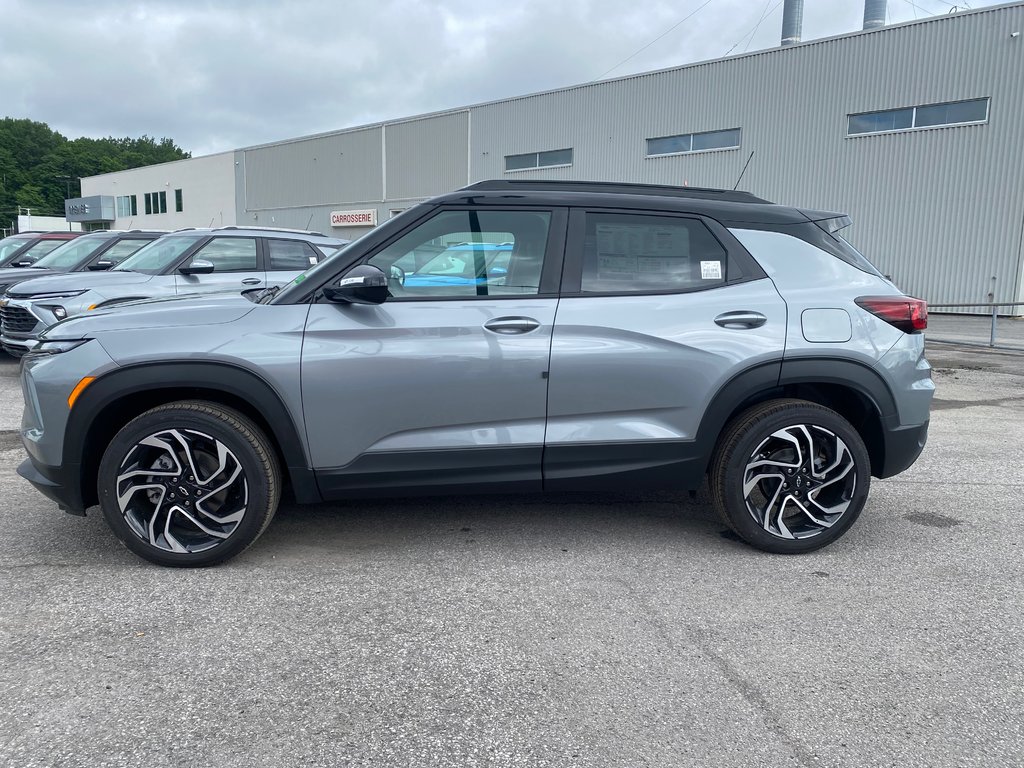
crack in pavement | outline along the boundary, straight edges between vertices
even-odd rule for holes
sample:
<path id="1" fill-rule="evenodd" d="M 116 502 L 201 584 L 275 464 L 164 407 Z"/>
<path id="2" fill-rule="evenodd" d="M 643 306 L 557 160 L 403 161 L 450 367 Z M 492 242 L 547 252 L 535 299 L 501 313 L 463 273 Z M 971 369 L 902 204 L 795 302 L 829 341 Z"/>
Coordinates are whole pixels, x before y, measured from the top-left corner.
<path id="1" fill-rule="evenodd" d="M 766 727 L 791 753 L 798 763 L 806 768 L 819 767 L 825 764 L 822 758 L 804 744 L 800 739 L 788 732 L 768 698 L 754 683 L 750 682 L 730 660 L 714 648 L 712 632 L 690 624 L 685 625 L 686 632 L 697 649 L 710 660 L 719 673 L 759 715 Z M 626 589 L 646 615 L 651 625 L 669 647 L 676 645 L 676 639 L 669 631 L 663 619 L 645 596 L 638 593 L 631 584 L 621 579 L 611 578 Z"/>

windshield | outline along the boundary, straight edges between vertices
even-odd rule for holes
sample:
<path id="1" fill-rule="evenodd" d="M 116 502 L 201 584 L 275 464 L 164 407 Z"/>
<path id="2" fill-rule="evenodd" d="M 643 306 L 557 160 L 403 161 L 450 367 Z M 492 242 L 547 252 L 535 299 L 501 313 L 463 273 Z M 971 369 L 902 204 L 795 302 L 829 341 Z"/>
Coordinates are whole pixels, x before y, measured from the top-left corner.
<path id="1" fill-rule="evenodd" d="M 34 263 L 43 256 L 48 254 L 60 246 L 67 242 L 66 240 L 40 240 L 14 258 L 13 264 L 22 264 L 23 262 Z"/>
<path id="2" fill-rule="evenodd" d="M 35 262 L 32 267 L 42 269 L 47 268 L 51 269 L 71 271 L 109 241 L 110 236 L 91 237 L 87 236 L 66 242 Z"/>
<path id="3" fill-rule="evenodd" d="M 29 242 L 29 238 L 13 236 L 0 240 L 0 266 L 5 265 L 7 260 L 13 257 L 13 254 L 23 247 Z"/>
<path id="4" fill-rule="evenodd" d="M 115 267 L 113 271 L 131 271 L 149 274 L 159 274 L 174 264 L 185 252 L 199 241 L 205 238 L 206 234 L 193 234 L 191 235 L 172 235 L 162 237 L 143 247 L 132 256 Z"/>

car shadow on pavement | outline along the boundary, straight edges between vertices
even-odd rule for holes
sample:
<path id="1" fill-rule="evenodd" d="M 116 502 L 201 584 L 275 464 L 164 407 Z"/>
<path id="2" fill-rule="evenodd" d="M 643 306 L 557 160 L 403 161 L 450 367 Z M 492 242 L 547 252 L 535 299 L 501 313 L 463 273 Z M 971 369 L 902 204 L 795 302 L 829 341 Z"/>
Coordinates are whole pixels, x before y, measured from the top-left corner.
<path id="1" fill-rule="evenodd" d="M 628 542 L 632 546 L 654 543 L 660 548 L 671 542 L 693 542 L 710 537 L 720 541 L 724 526 L 709 505 L 694 500 L 686 493 L 607 494 L 577 493 L 569 494 L 502 495 L 354 500 L 349 502 L 314 505 L 283 504 L 271 526 L 246 557 L 307 557 L 313 554 L 343 556 L 348 552 L 397 548 L 447 546 L 485 548 L 493 546 L 514 551 L 526 549 L 567 551 L 571 548 Z"/>

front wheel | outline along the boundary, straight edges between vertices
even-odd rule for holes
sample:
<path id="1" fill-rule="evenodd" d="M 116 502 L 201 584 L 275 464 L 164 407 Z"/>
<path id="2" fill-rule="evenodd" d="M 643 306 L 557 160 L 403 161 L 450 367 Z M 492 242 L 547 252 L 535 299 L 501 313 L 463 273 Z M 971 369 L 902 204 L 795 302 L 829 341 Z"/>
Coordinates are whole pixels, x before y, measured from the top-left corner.
<path id="1" fill-rule="evenodd" d="M 225 561 L 244 550 L 263 533 L 275 513 L 280 498 L 280 477 L 276 456 L 264 433 L 246 416 L 220 404 L 197 401 L 182 401 L 159 406 L 140 415 L 120 430 L 106 448 L 98 469 L 98 497 L 107 524 L 128 548 L 145 559 L 164 566 L 201 567 Z"/>
<path id="2" fill-rule="evenodd" d="M 735 418 L 723 433 L 711 465 L 710 484 L 714 506 L 727 524 L 743 539 L 756 548 L 775 553 L 792 554 L 812 551 L 830 544 L 845 533 L 863 510 L 870 484 L 870 458 L 860 435 L 845 419 L 832 410 L 807 401 L 786 399 L 757 404 Z"/>

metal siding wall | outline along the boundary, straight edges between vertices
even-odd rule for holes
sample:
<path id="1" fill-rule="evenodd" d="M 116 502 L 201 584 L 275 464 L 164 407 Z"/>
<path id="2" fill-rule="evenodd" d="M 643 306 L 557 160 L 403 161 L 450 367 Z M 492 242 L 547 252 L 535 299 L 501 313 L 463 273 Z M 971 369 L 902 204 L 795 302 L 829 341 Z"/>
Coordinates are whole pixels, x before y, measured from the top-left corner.
<path id="1" fill-rule="evenodd" d="M 381 151 L 381 127 L 370 128 L 243 150 L 245 180 L 245 208 L 249 213 L 266 209 L 320 205 L 346 205 L 369 198 L 380 202 L 383 196 L 383 185 Z"/>
<path id="2" fill-rule="evenodd" d="M 465 185 L 467 178 L 467 146 L 469 138 L 469 111 L 465 111 L 412 121 L 388 124 L 386 130 L 387 199 L 394 201 L 416 199 L 437 195 Z"/>
<path id="3" fill-rule="evenodd" d="M 1021 299 L 1021 229 L 1024 218 L 1024 144 L 1019 137 L 1024 115 L 1024 37 L 1010 38 L 1010 31 L 1024 31 L 1024 7 L 1016 5 L 758 53 L 752 55 L 476 107 L 472 111 L 472 178 L 534 178 L 614 180 L 732 188 L 751 151 L 756 152 L 740 187 L 781 203 L 850 212 L 855 220 L 849 238 L 904 289 L 933 301 L 985 301 L 995 274 L 997 301 Z M 988 125 L 932 129 L 898 134 L 845 138 L 849 113 L 991 96 Z M 645 159 L 645 138 L 741 126 L 741 149 Z M 504 155 L 573 147 L 573 167 L 504 173 Z"/>

